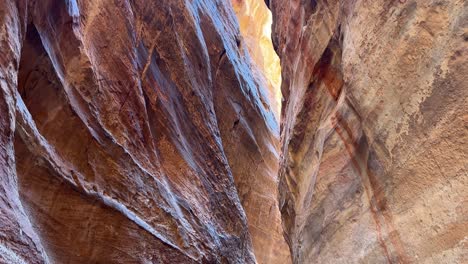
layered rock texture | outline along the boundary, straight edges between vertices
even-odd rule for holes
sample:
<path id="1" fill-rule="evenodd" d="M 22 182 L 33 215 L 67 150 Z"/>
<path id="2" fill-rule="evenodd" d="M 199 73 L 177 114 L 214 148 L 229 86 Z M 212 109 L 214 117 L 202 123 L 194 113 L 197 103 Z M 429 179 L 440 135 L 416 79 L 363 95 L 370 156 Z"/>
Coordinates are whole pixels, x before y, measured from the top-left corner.
<path id="1" fill-rule="evenodd" d="M 282 116 L 282 155 L 280 173 L 280 206 L 285 234 L 292 253 L 294 263 L 466 263 L 468 259 L 467 239 L 468 233 L 467 189 L 468 183 L 468 53 L 468 2 L 461 0 L 399 0 L 366 0 L 340 1 L 336 0 L 292 1 L 271 0 L 270 5 L 274 19 L 273 41 L 281 60 L 283 82 L 282 90 L 285 101 Z"/>
<path id="2" fill-rule="evenodd" d="M 67 0 L 45 1 L 8 0 L 0 2 L 0 198 L 0 263 L 255 263 L 274 263 L 275 258 L 288 263 L 289 252 L 282 236 L 277 200 L 277 184 L 279 128 L 271 102 L 267 85 L 251 59 L 241 37 L 237 21 L 230 2 L 210 0 L 188 1 Z"/>

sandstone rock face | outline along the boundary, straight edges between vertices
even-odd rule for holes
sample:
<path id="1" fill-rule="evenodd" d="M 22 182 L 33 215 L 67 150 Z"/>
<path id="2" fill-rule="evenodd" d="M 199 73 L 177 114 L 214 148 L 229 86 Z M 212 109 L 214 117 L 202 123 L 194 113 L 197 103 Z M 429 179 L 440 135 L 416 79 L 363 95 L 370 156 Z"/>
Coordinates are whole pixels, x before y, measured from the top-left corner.
<path id="1" fill-rule="evenodd" d="M 260 263 L 267 263 L 277 252 L 285 259 L 289 258 L 280 235 L 279 214 L 276 201 L 279 128 L 270 101 L 268 90 L 255 68 L 241 39 L 234 12 L 229 2 L 211 0 L 189 1 L 67 0 L 51 1 L 8 0 L 0 2 L 0 143 L 0 262 L 17 263 L 254 263 L 257 252 Z"/>
<path id="2" fill-rule="evenodd" d="M 282 98 L 280 86 L 281 86 L 281 70 L 279 58 L 274 49 L 271 38 L 272 18 L 271 12 L 263 0 L 231 0 L 233 7 L 238 19 L 241 33 L 250 55 L 260 70 L 260 79 L 264 78 L 267 83 L 269 92 L 270 102 L 278 120 L 280 119 L 281 102 Z"/>
<path id="3" fill-rule="evenodd" d="M 0 187 L 0 263 L 24 263 L 27 258 L 32 263 L 40 263 L 47 259 L 42 245 L 27 216 L 19 196 L 15 164 L 14 139 L 14 133 L 16 125 L 16 117 L 15 108 L 17 88 L 17 72 L 22 40 L 21 32 L 25 31 L 25 20 L 27 16 L 25 1 L 19 1 L 15 3 L 10 1 L 3 1 L 0 5 L 0 43 L 1 47 L 0 62 Z"/>
<path id="4" fill-rule="evenodd" d="M 255 253 L 258 263 L 273 264 L 286 264 L 291 262 L 289 249 L 284 239 L 281 224 L 281 220 L 277 202 L 277 181 L 279 158 L 279 134 L 274 138 L 264 140 L 262 135 L 269 134 L 256 128 L 250 132 L 246 131 L 241 133 L 241 138 L 237 139 L 238 142 L 245 142 L 240 147 L 250 145 L 251 150 L 236 149 L 226 150 L 234 175 L 241 175 L 240 179 L 235 181 L 239 191 L 241 200 L 246 212 Z M 238 19 L 243 42 L 257 67 L 253 67 L 252 71 L 268 89 L 268 97 L 276 118 L 279 118 L 281 102 L 280 82 L 281 78 L 279 59 L 273 48 L 271 40 L 271 32 L 272 16 L 270 11 L 262 0 L 233 0 L 232 4 Z M 251 153 L 254 148 L 257 154 L 250 157 L 236 155 L 238 153 Z M 251 163 L 253 159 L 257 167 L 253 168 L 245 165 Z M 247 134 L 254 134 L 254 140 Z M 223 137 L 229 139 L 237 136 Z M 271 153 L 275 155 L 267 155 L 263 153 Z M 233 140 L 232 145 L 237 145 Z M 253 171 L 255 177 L 251 176 Z"/>
<path id="5" fill-rule="evenodd" d="M 407 0 L 401 1 L 371 0 L 340 1 L 336 0 L 298 1 L 272 0 L 270 4 L 274 19 L 273 41 L 281 60 L 283 84 L 281 89 L 287 102 L 283 105 L 282 122 L 282 155 L 280 173 L 280 206 L 285 232 L 295 263 L 465 263 L 468 259 L 467 249 L 468 223 L 467 201 L 468 171 L 468 61 L 468 5 L 464 0 Z"/>

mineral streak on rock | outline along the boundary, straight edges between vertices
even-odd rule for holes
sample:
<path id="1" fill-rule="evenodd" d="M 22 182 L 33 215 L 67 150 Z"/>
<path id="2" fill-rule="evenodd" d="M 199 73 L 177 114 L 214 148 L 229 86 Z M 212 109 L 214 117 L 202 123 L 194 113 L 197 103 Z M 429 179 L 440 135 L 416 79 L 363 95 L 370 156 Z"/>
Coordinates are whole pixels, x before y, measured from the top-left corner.
<path id="1" fill-rule="evenodd" d="M 281 60 L 282 74 L 282 91 L 284 98 L 281 126 L 280 206 L 286 238 L 291 250 L 294 263 L 465 263 L 468 258 L 466 245 L 468 233 L 467 205 L 468 167 L 468 93 L 467 36 L 468 7 L 465 0 L 419 1 L 356 0 L 350 1 L 329 0 L 297 1 L 271 0 L 270 5 L 274 19 L 273 42 Z"/>
<path id="2" fill-rule="evenodd" d="M 100 0 L 46 0 L 42 1 L 9 0 L 0 2 L 0 185 L 0 263 L 256 263 L 251 237 L 265 251 L 257 253 L 263 260 L 271 259 L 280 247 L 280 219 L 276 200 L 279 126 L 269 102 L 267 89 L 242 43 L 236 19 L 230 2 L 211 0 L 188 1 Z"/>

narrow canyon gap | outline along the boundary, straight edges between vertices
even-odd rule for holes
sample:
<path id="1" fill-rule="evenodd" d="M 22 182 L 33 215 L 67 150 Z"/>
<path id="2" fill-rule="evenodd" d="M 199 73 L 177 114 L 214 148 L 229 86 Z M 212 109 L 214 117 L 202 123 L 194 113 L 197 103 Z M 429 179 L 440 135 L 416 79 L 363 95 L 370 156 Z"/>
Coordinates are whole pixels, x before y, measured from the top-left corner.
<path id="1" fill-rule="evenodd" d="M 0 2 L 0 263 L 328 263 L 463 263 L 467 261 L 468 211 L 468 64 L 468 3 L 460 0 L 96 0 L 4 0 Z"/>

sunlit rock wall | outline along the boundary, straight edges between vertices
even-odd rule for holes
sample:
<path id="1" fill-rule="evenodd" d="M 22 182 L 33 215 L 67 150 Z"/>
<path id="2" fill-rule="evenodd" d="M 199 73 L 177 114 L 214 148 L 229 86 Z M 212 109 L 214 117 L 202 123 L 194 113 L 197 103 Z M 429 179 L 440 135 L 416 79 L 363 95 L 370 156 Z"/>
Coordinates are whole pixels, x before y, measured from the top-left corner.
<path id="1" fill-rule="evenodd" d="M 253 172 L 249 166 L 244 165 L 250 163 L 251 157 L 241 157 L 236 154 L 244 151 L 233 151 L 231 160 L 235 160 L 237 165 L 231 164 L 235 174 L 243 176 L 240 180 L 235 182 L 240 192 L 241 201 L 246 211 L 253 244 L 258 263 L 272 263 L 285 264 L 291 261 L 289 250 L 283 236 L 280 216 L 277 203 L 277 181 L 279 157 L 279 129 L 276 138 L 262 139 L 266 134 L 257 128 L 244 135 L 257 134 L 255 142 L 246 136 L 241 141 L 251 145 L 251 149 L 258 148 L 258 154 L 274 151 L 274 155 L 257 155 L 253 158 L 258 166 Z M 233 0 L 232 3 L 239 22 L 242 39 L 241 45 L 249 51 L 244 55 L 252 57 L 255 66 L 252 70 L 257 77 L 269 88 L 268 93 L 269 103 L 275 113 L 276 119 L 279 120 L 279 116 L 281 104 L 281 93 L 280 88 L 281 76 L 279 59 L 273 48 L 271 37 L 272 16 L 270 11 L 262 0 Z M 251 177 L 252 173 L 256 176 Z"/>
<path id="2" fill-rule="evenodd" d="M 466 245 L 468 233 L 467 205 L 468 181 L 468 62 L 468 5 L 464 0 L 365 0 L 343 1 L 334 0 L 298 1 L 272 0 L 270 4 L 274 19 L 273 41 L 281 60 L 284 102 L 282 117 L 282 156 L 280 172 L 280 205 L 286 237 L 291 249 L 295 263 L 465 263 L 468 258 Z"/>
<path id="3" fill-rule="evenodd" d="M 229 2 L 210 0 L 191 1 L 173 0 L 169 1 L 51 0 L 39 1 L 9 0 L 0 2 L 0 187 L 0 263 L 112 263 L 255 263 L 252 238 L 264 237 L 263 245 L 275 244 L 271 236 L 261 232 L 280 233 L 276 197 L 277 146 L 279 127 L 269 103 L 268 89 L 253 70 L 253 65 L 242 42 L 233 9 Z M 261 252 L 262 258 L 278 252 L 271 246 L 268 253 Z"/>

